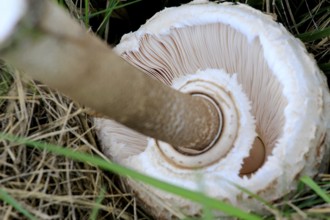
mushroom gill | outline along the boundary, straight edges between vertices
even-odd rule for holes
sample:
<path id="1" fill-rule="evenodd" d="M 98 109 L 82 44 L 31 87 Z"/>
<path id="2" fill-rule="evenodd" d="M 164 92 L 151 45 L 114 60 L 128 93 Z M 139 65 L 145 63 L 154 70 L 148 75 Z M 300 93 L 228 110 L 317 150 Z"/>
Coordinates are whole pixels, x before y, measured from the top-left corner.
<path id="1" fill-rule="evenodd" d="M 287 101 L 282 92 L 283 90 L 281 84 L 269 68 L 267 62 L 264 58 L 263 50 L 258 37 L 251 42 L 241 33 L 229 26 L 219 23 L 192 26 L 181 28 L 173 28 L 165 35 L 156 36 L 147 33 L 141 37 L 140 41 L 139 50 L 127 51 L 120 55 L 134 65 L 140 68 L 147 74 L 166 84 L 171 86 L 174 79 L 187 75 L 196 73 L 199 70 L 203 70 L 211 68 L 218 69 L 223 69 L 229 74 L 237 73 L 238 81 L 242 86 L 244 91 L 252 102 L 252 113 L 256 119 L 256 129 L 260 138 L 265 144 L 267 155 L 269 155 L 281 134 L 285 119 L 283 114 Z"/>

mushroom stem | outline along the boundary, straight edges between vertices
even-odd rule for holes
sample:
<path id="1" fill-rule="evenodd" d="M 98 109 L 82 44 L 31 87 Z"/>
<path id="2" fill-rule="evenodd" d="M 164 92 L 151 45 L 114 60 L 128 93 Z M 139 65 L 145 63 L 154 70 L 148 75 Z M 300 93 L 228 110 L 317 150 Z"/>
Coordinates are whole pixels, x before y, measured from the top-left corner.
<path id="1" fill-rule="evenodd" d="M 13 27 L 0 30 L 0 57 L 34 78 L 64 93 L 83 104 L 102 114 L 146 135 L 167 142 L 174 146 L 197 150 L 201 150 L 208 146 L 215 138 L 220 126 L 217 110 L 212 103 L 200 97 L 194 97 L 174 90 L 149 77 L 124 61 L 118 56 L 104 43 L 96 37 L 88 33 L 59 7 L 50 1 L 38 0 L 15 0 L 26 8 L 22 13 L 18 11 L 19 20 L 13 16 Z M 5 5 L 4 10 L 12 11 L 7 8 L 16 4 L 9 4 L 5 1 L 0 1 L 1 9 Z"/>

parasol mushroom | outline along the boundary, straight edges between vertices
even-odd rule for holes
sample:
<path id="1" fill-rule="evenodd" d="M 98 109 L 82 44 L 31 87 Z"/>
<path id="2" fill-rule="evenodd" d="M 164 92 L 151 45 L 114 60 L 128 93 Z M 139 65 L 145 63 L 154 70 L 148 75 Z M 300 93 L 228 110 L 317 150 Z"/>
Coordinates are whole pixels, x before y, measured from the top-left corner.
<path id="1" fill-rule="evenodd" d="M 292 191 L 302 175 L 314 176 L 327 164 L 329 157 L 329 93 L 325 78 L 300 41 L 296 39 L 270 17 L 246 5 L 226 3 L 220 4 L 210 3 L 202 4 L 196 1 L 179 7 L 168 8 L 156 14 L 136 32 L 125 35 L 114 50 L 127 61 L 143 71 L 149 76 L 184 93 L 205 96 L 214 101 L 221 111 L 223 126 L 219 138 L 210 148 L 198 153 L 182 149 L 136 133 L 110 120 L 95 119 L 99 136 L 105 153 L 117 162 L 149 175 L 171 183 L 198 191 L 202 182 L 204 192 L 221 200 L 227 201 L 241 208 L 258 212 L 266 211 L 264 205 L 244 193 L 236 185 L 243 187 L 270 202 L 277 200 Z M 167 219 L 178 217 L 199 215 L 202 210 L 201 206 L 128 179 L 126 183 L 138 196 L 148 210 L 155 216 Z M 243 161 L 253 161 L 255 157 L 263 158 L 263 152 L 266 156 L 265 161 L 243 166 Z M 252 142 L 255 147 L 251 150 Z M 246 158 L 250 151 L 250 158 Z"/>
<path id="2" fill-rule="evenodd" d="M 245 5 L 220 4 L 196 2 L 175 8 L 169 8 L 157 14 L 136 32 L 126 35 L 114 50 L 137 68 L 133 68 L 117 56 L 97 38 L 87 33 L 62 10 L 49 1 L 37 0 L 20 0 L 10 1 L 0 0 L 1 10 L 10 11 L 19 6 L 13 13 L 1 13 L 7 19 L 0 19 L 0 25 L 7 25 L 0 32 L 0 56 L 38 80 L 42 81 L 114 120 L 96 118 L 95 123 L 104 152 L 115 161 L 155 177 L 190 189 L 199 190 L 201 184 L 205 193 L 248 210 L 263 211 L 262 204 L 242 192 L 235 184 L 245 188 L 269 201 L 281 198 L 293 189 L 300 175 L 314 176 L 327 161 L 329 147 L 327 123 L 329 119 L 329 94 L 325 79 L 313 60 L 306 52 L 301 42 L 292 37 L 282 26 L 273 22 L 271 18 Z M 197 215 L 201 213 L 201 206 L 128 179 L 127 183 L 154 216 L 167 218 Z M 141 133 L 130 130 L 117 122 L 136 130 Z"/>

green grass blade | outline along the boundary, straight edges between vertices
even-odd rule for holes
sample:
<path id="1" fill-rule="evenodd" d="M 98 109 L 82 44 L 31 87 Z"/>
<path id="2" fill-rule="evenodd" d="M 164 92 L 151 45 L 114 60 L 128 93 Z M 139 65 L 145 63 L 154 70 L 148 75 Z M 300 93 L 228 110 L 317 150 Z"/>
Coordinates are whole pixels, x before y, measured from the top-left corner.
<path id="1" fill-rule="evenodd" d="M 105 190 L 103 187 L 100 192 L 100 194 L 97 199 L 95 203 L 95 205 L 93 209 L 89 219 L 92 220 L 97 220 L 99 208 L 98 206 L 98 204 L 99 206 L 104 198 L 105 194 Z"/>
<path id="2" fill-rule="evenodd" d="M 84 19 L 85 27 L 87 27 L 88 29 L 89 25 L 89 0 L 85 0 L 84 5 L 85 3 L 85 8 Z"/>
<path id="3" fill-rule="evenodd" d="M 326 28 L 322 30 L 319 30 L 311 32 L 307 32 L 302 34 L 297 35 L 297 37 L 301 39 L 302 41 L 307 42 L 316 40 L 321 39 L 326 37 L 330 37 L 330 27 Z"/>
<path id="4" fill-rule="evenodd" d="M 329 194 L 328 194 L 319 187 L 310 177 L 306 176 L 305 176 L 300 179 L 300 180 L 308 186 L 326 202 L 330 204 L 330 199 Z"/>
<path id="5" fill-rule="evenodd" d="M 110 16 L 111 16 L 113 12 L 115 7 L 121 2 L 114 0 L 112 1 L 110 1 L 108 6 L 107 9 L 106 13 L 102 21 L 96 31 L 99 35 L 103 35 L 100 33 L 103 33 L 105 29 L 108 22 L 110 22 Z"/>
<path id="6" fill-rule="evenodd" d="M 205 220 L 215 220 L 214 216 L 213 215 L 212 211 L 209 207 L 205 206 L 203 208 L 203 214 L 202 219 Z"/>
<path id="7" fill-rule="evenodd" d="M 59 5 L 63 7 L 64 5 L 64 0 L 59 0 L 57 1 Z"/>
<path id="8" fill-rule="evenodd" d="M 14 207 L 15 209 L 21 213 L 26 217 L 31 220 L 36 220 L 38 219 L 31 214 L 25 209 L 22 207 L 20 203 L 19 203 L 11 196 L 1 188 L 0 189 L 0 200 L 2 200 L 8 204 Z"/>
<path id="9" fill-rule="evenodd" d="M 104 14 L 109 12 L 111 9 L 111 11 L 115 8 L 105 8 L 107 9 L 100 10 L 96 12 L 90 14 L 89 17 L 90 18 L 92 18 L 98 15 Z"/>
<path id="10" fill-rule="evenodd" d="M 126 3 L 121 3 L 112 7 L 113 8 L 108 8 L 101 10 L 98 11 L 90 14 L 89 17 L 90 18 L 94 17 L 101 14 L 108 13 L 111 9 L 111 11 L 114 10 L 122 8 L 136 3 L 141 1 L 143 0 L 133 0 L 135 1 L 131 1 Z"/>
<path id="11" fill-rule="evenodd" d="M 244 211 L 231 205 L 213 198 L 209 197 L 202 193 L 190 190 L 176 186 L 137 172 L 133 170 L 117 164 L 105 160 L 97 156 L 93 156 L 88 154 L 74 151 L 74 150 L 55 145 L 32 141 L 26 138 L 22 138 L 11 135 L 5 134 L 0 132 L 0 139 L 7 140 L 19 144 L 25 144 L 28 146 L 40 149 L 45 150 L 58 155 L 62 155 L 74 160 L 87 163 L 115 173 L 123 176 L 130 177 L 134 179 L 145 183 L 167 192 L 183 197 L 190 200 L 204 205 L 212 209 L 220 211 L 234 217 L 237 217 L 241 219 L 252 220 L 257 220 L 261 219 L 261 217 Z"/>
<path id="12" fill-rule="evenodd" d="M 314 19 L 314 17 L 322 17 L 322 15 L 328 15 L 330 11 L 330 7 L 320 7 L 322 8 L 317 7 L 313 9 L 312 10 L 305 13 L 300 16 L 300 18 L 298 18 L 299 22 L 298 24 L 297 22 L 297 27 L 300 27 L 304 25 L 306 26 L 306 22 L 307 23 Z"/>
<path id="13" fill-rule="evenodd" d="M 278 212 L 279 214 L 279 210 L 278 210 L 274 207 L 268 202 L 261 197 L 256 194 L 253 193 L 247 189 L 240 186 L 232 182 L 229 182 L 232 184 L 240 190 L 251 197 L 258 201 L 262 204 L 266 206 L 270 209 L 274 211 L 274 212 Z"/>
<path id="14" fill-rule="evenodd" d="M 125 3 L 119 2 L 121 3 L 113 8 L 116 9 L 117 9 L 125 7 L 136 3 L 141 1 L 143 0 L 136 0 L 132 1 Z"/>

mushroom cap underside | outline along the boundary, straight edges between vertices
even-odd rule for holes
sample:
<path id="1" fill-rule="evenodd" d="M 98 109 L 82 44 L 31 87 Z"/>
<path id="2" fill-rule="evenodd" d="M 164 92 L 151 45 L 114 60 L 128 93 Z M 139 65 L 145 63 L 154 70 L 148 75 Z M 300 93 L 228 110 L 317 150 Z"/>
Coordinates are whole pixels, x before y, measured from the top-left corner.
<path id="1" fill-rule="evenodd" d="M 251 145 L 255 134 L 262 140 L 265 145 L 267 158 L 262 167 L 250 176 L 239 175 L 239 168 L 243 162 L 241 157 L 234 161 L 235 155 L 241 155 L 236 145 L 219 161 L 197 169 L 186 169 L 169 163 L 157 146 L 156 141 L 135 132 L 110 120 L 95 119 L 98 135 L 105 153 L 115 161 L 154 177 L 191 189 L 200 190 L 200 183 L 203 183 L 205 193 L 248 210 L 261 211 L 264 206 L 236 187 L 235 184 L 245 188 L 270 202 L 279 199 L 294 189 L 300 176 L 304 175 L 313 176 L 328 162 L 329 144 L 328 136 L 329 106 L 329 93 L 325 78 L 318 68 L 314 60 L 306 51 L 302 43 L 286 31 L 283 26 L 275 22 L 268 16 L 243 4 L 234 5 L 229 3 L 217 4 L 213 3 L 201 4 L 193 3 L 174 8 L 168 8 L 158 13 L 137 31 L 123 36 L 121 43 L 114 49 L 118 54 L 153 78 L 177 89 L 178 82 L 185 82 L 210 72 L 228 75 L 227 78 L 236 78 L 237 84 L 245 94 L 249 103 L 244 112 L 251 114 L 255 121 L 255 133 L 248 135 Z M 195 215 L 201 212 L 201 206 L 128 179 L 128 183 L 149 208 L 155 207 L 151 212 L 156 216 L 162 216 L 168 218 L 172 216 Z M 241 127 L 250 126 L 240 121 Z M 247 153 L 251 146 L 245 146 Z"/>

